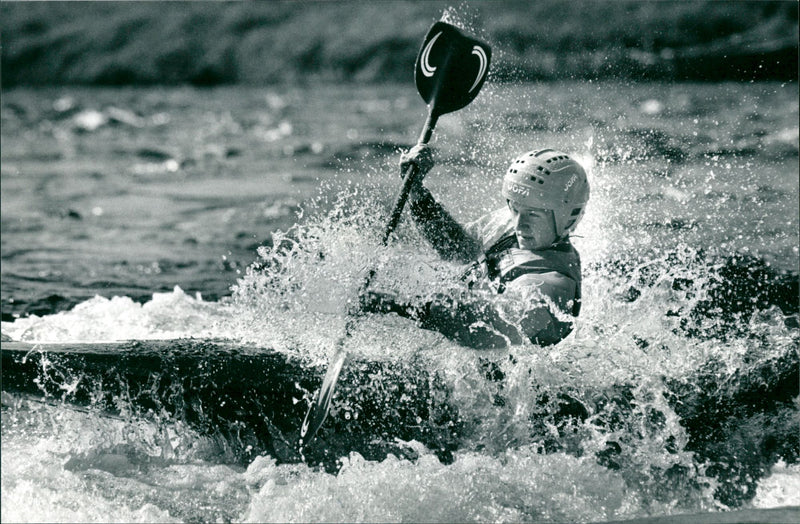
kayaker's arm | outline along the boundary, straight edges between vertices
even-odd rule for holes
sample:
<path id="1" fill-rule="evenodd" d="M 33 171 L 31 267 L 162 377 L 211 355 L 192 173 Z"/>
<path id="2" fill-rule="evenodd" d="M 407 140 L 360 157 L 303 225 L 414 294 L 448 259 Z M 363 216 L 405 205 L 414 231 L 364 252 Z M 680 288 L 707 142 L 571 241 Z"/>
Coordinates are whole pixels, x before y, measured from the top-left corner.
<path id="1" fill-rule="evenodd" d="M 410 211 L 419 229 L 431 245 L 443 259 L 463 263 L 474 262 L 480 253 L 481 247 L 477 240 L 470 236 L 464 229 L 434 198 L 428 189 L 418 183 L 412 190 L 410 194 Z"/>
<path id="2" fill-rule="evenodd" d="M 469 235 L 465 230 L 446 210 L 442 205 L 438 203 L 427 188 L 422 184 L 422 180 L 427 173 L 434 165 L 430 148 L 425 145 L 417 145 L 401 157 L 401 167 L 404 173 L 409 164 L 415 164 L 419 171 L 417 179 L 411 189 L 409 196 L 411 214 L 418 227 L 426 239 L 443 259 L 463 263 L 473 262 L 480 254 L 481 246 L 478 240 Z"/>
<path id="3" fill-rule="evenodd" d="M 502 316 L 494 302 L 481 297 L 469 296 L 467 300 L 457 300 L 445 295 L 439 295 L 429 302 L 422 304 L 416 301 L 402 301 L 387 293 L 369 292 L 361 299 L 363 311 L 377 313 L 395 313 L 401 316 L 417 320 L 422 328 L 436 331 L 459 344 L 477 349 L 492 349 L 522 344 L 524 337 L 536 344 L 543 346 L 558 343 L 572 331 L 572 322 L 560 320 L 541 297 L 546 295 L 552 304 L 563 311 L 570 311 L 575 297 L 576 282 L 560 274 L 552 272 L 543 274 L 525 275 L 509 283 L 505 293 L 518 295 L 530 305 L 517 325 L 511 323 Z"/>
<path id="4" fill-rule="evenodd" d="M 421 328 L 438 332 L 462 345 L 478 349 L 504 348 L 510 343 L 519 345 L 522 341 L 518 329 L 504 320 L 490 302 L 474 300 L 469 302 L 456 302 L 452 298 L 442 295 L 427 303 L 408 303 L 397 299 L 391 294 L 375 292 L 367 292 L 361 299 L 361 307 L 364 312 L 384 314 L 394 313 L 400 316 L 418 321 Z"/>

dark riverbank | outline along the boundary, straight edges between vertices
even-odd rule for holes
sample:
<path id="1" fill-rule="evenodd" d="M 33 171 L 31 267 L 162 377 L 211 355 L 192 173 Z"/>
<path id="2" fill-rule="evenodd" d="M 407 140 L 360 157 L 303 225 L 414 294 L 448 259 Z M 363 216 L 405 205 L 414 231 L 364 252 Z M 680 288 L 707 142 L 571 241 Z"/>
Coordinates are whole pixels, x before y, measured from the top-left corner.
<path id="1" fill-rule="evenodd" d="M 90 85 L 175 84 L 213 85 L 239 83 L 266 84 L 316 78 L 373 82 L 408 80 L 420 40 L 429 25 L 455 4 L 455 15 L 483 35 L 495 48 L 494 76 L 500 80 L 531 80 L 620 78 L 674 80 L 796 80 L 798 75 L 798 4 L 794 1 L 584 1 L 571 3 L 557 0 L 477 2 L 462 5 L 442 1 L 410 2 L 394 1 L 369 2 L 1 2 L 0 28 L 2 32 L 2 86 L 78 84 Z"/>

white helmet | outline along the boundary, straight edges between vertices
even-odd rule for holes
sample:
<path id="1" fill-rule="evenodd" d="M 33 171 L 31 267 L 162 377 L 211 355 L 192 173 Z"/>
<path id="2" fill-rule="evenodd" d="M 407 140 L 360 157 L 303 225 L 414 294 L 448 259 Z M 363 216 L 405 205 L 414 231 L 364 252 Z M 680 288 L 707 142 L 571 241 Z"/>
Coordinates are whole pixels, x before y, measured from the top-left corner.
<path id="1" fill-rule="evenodd" d="M 526 207 L 551 210 L 555 219 L 556 233 L 559 239 L 563 238 L 573 231 L 583 216 L 589 196 L 589 186 L 586 174 L 582 166 L 566 154 L 550 149 L 543 149 L 525 153 L 516 159 L 510 166 L 503 179 L 502 194 L 507 200 Z"/>

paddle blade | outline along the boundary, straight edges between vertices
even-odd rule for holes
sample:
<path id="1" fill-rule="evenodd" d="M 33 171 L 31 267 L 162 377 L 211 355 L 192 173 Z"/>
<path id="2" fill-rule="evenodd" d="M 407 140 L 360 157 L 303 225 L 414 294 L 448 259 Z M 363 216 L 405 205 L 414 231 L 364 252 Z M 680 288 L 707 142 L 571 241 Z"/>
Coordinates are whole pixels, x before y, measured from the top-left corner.
<path id="1" fill-rule="evenodd" d="M 308 411 L 301 427 L 299 444 L 300 448 L 311 441 L 327 417 L 335 388 L 341 370 L 346 359 L 347 353 L 340 345 L 337 350 L 330 363 L 322 384 L 318 393 Z"/>
<path id="2" fill-rule="evenodd" d="M 416 64 L 415 79 L 418 91 L 427 104 L 431 104 L 434 112 L 440 115 L 460 109 L 470 103 L 478 94 L 487 76 L 491 57 L 491 50 L 488 45 L 464 34 L 454 26 L 444 22 L 436 22 L 429 30 L 418 55 Z"/>

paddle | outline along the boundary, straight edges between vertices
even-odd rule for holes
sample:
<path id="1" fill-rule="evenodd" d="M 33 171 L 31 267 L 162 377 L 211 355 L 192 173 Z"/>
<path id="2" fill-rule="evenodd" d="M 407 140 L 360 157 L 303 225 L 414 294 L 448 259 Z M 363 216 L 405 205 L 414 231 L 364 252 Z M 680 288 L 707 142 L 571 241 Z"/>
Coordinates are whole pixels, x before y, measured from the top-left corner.
<path id="1" fill-rule="evenodd" d="M 476 97 L 486 79 L 491 53 L 490 47 L 484 43 L 465 35 L 455 27 L 444 22 L 435 22 L 428 31 L 416 60 L 415 81 L 419 93 L 428 106 L 428 114 L 417 144 L 428 144 L 439 116 L 463 108 Z M 320 389 L 302 424 L 299 443 L 300 449 L 312 439 L 327 417 L 336 384 L 347 355 L 344 344 L 351 334 L 361 313 L 360 298 L 368 288 L 376 270 L 371 268 L 359 289 L 359 301 L 348 312 L 344 336 L 339 340 Z M 412 165 L 404 174 L 404 180 L 380 242 L 385 245 L 398 224 L 411 188 L 418 174 L 416 166 Z"/>

